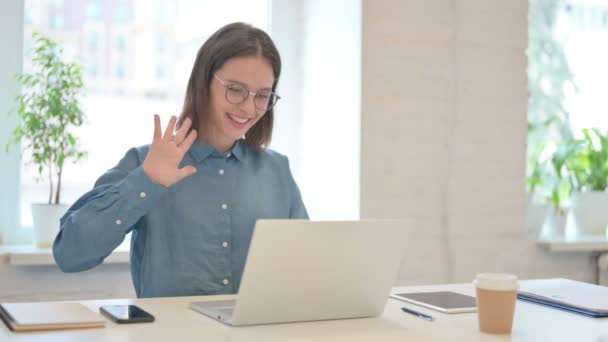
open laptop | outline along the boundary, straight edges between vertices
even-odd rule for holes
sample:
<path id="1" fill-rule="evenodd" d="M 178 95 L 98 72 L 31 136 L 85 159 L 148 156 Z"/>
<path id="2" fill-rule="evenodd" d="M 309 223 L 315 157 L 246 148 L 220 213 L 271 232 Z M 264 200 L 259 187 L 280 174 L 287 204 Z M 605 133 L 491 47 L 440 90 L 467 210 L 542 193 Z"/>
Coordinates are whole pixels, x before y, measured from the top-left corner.
<path id="1" fill-rule="evenodd" d="M 557 278 L 555 279 L 529 280 L 521 282 L 518 297 L 519 299 L 560 309 L 593 317 L 608 317 L 608 287 L 585 283 L 567 279 Z"/>
<path id="2" fill-rule="evenodd" d="M 302 220 L 259 220 L 256 224 L 239 291 L 236 301 L 208 301 L 191 303 L 191 308 L 223 323 L 234 326 L 379 316 L 383 311 L 392 286 L 396 280 L 403 255 L 407 232 L 412 230 L 409 221 L 373 220 L 324 222 Z"/>

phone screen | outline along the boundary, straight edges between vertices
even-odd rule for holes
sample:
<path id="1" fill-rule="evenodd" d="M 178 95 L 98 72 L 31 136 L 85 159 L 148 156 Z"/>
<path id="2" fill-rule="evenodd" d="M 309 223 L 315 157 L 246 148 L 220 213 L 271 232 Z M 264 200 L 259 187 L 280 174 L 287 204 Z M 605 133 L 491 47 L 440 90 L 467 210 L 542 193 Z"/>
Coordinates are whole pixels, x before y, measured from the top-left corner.
<path id="1" fill-rule="evenodd" d="M 137 306 L 133 305 L 113 305 L 109 306 L 103 306 L 100 308 L 101 312 L 107 315 L 110 315 L 112 319 L 118 322 L 150 322 L 154 320 L 154 317 L 150 314 Z"/>

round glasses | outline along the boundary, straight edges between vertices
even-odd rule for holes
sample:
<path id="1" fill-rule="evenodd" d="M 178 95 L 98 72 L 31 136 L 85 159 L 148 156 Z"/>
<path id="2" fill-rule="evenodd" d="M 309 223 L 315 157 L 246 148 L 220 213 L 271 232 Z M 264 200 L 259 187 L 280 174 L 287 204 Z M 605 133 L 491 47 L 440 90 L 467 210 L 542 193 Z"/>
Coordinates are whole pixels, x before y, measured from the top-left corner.
<path id="1" fill-rule="evenodd" d="M 273 107 L 280 98 L 280 96 L 269 90 L 261 90 L 255 93 L 250 91 L 245 86 L 238 84 L 229 84 L 224 81 L 215 74 L 212 75 L 223 85 L 226 90 L 225 97 L 228 102 L 232 104 L 240 104 L 247 100 L 250 94 L 254 96 L 254 105 L 257 110 L 266 112 L 273 108 Z"/>

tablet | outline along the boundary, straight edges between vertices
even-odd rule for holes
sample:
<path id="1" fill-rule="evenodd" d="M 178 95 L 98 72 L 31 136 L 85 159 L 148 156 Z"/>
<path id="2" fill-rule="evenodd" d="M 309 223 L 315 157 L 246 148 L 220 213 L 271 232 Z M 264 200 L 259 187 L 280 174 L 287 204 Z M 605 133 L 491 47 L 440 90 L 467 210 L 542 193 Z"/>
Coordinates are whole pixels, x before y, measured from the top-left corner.
<path id="1" fill-rule="evenodd" d="M 471 296 L 465 295 L 458 293 L 446 291 L 440 291 L 436 292 L 399 293 L 391 294 L 392 298 L 418 305 L 431 309 L 445 313 L 459 313 L 476 312 L 476 298 Z"/>

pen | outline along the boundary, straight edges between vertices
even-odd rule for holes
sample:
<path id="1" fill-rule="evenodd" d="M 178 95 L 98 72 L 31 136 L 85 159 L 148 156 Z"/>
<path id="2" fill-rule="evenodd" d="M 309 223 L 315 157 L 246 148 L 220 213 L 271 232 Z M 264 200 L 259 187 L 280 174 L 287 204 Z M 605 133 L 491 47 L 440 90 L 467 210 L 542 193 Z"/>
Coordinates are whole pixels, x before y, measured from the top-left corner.
<path id="1" fill-rule="evenodd" d="M 404 307 L 402 307 L 401 310 L 405 312 L 419 317 L 425 319 L 429 321 L 433 321 L 435 319 L 431 316 L 417 311 Z"/>

